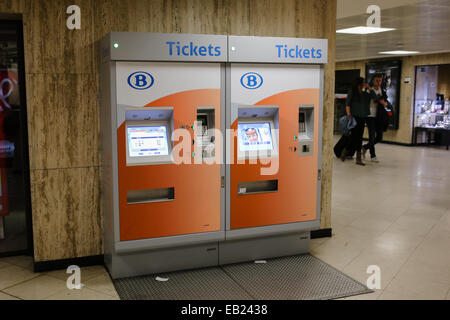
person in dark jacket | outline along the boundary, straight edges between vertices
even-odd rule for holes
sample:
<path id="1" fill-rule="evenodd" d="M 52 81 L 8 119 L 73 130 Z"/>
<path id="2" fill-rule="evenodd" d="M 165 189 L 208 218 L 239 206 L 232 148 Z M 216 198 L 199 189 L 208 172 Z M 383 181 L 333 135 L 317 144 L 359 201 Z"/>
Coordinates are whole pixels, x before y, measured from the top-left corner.
<path id="1" fill-rule="evenodd" d="M 362 160 L 361 154 L 363 133 L 367 119 L 370 114 L 370 101 L 373 97 L 372 92 L 369 87 L 365 82 L 365 78 L 359 77 L 355 81 L 350 91 L 347 96 L 347 100 L 346 113 L 349 120 L 352 115 L 356 121 L 356 125 L 351 132 L 351 141 L 349 146 L 342 151 L 341 158 L 344 161 L 347 155 L 356 152 L 356 164 L 361 165 L 365 165 Z"/>
<path id="2" fill-rule="evenodd" d="M 367 119 L 367 123 L 369 136 L 369 142 L 362 147 L 363 158 L 366 158 L 366 154 L 368 150 L 370 150 L 371 162 L 379 162 L 376 156 L 375 149 L 375 144 L 382 141 L 383 132 L 387 130 L 388 122 L 389 120 L 387 112 L 385 108 L 387 105 L 387 95 L 385 90 L 383 90 L 381 86 L 383 78 L 383 74 L 375 74 L 372 79 L 372 83 L 373 87 L 370 89 L 374 92 L 371 93 L 372 97 L 370 103 L 370 114 Z"/>
<path id="3" fill-rule="evenodd" d="M 373 162 L 379 162 L 375 153 L 375 145 L 383 139 L 383 132 L 386 131 L 388 122 L 389 122 L 389 117 L 385 108 L 387 104 L 387 98 L 386 91 L 381 88 L 381 84 L 383 80 L 383 75 L 378 73 L 373 76 L 372 81 L 373 87 L 370 89 L 373 91 L 371 100 L 370 101 L 370 114 L 367 119 L 367 127 L 369 130 L 369 142 L 362 147 L 363 158 L 366 158 L 366 154 L 369 149 L 370 151 L 370 160 Z"/>

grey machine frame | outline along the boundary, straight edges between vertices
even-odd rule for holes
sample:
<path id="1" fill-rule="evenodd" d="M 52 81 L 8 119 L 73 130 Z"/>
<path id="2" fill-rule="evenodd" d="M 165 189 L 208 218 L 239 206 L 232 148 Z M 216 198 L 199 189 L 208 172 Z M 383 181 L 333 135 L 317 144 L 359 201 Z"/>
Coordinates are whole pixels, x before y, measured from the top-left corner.
<path id="1" fill-rule="evenodd" d="M 230 225 L 231 214 L 229 205 L 231 192 L 230 164 L 227 164 L 226 176 L 227 196 L 226 219 L 226 240 L 219 245 L 219 264 L 225 264 L 236 263 L 246 261 L 308 253 L 310 240 L 310 231 L 320 229 L 321 181 L 318 181 L 317 190 L 317 211 L 316 220 L 301 222 L 231 230 Z M 293 47 L 301 43 L 305 46 L 315 46 L 322 49 L 325 54 L 313 64 L 320 65 L 319 137 L 318 164 L 318 180 L 321 180 L 322 159 L 323 84 L 324 80 L 323 64 L 327 62 L 327 40 L 319 39 L 280 38 L 272 37 L 228 36 L 228 48 L 229 52 L 227 68 L 226 84 L 226 97 L 227 109 L 226 117 L 227 129 L 231 126 L 232 119 L 231 114 L 231 64 L 237 64 L 241 63 L 248 64 L 311 64 L 309 60 L 293 58 L 280 59 L 271 48 L 280 43 Z M 226 149 L 229 150 L 229 144 Z"/>
<path id="2" fill-rule="evenodd" d="M 244 261 L 305 253 L 309 252 L 310 231 L 320 227 L 320 216 L 321 182 L 318 182 L 317 219 L 312 221 L 236 230 L 230 230 L 229 194 L 230 176 L 229 166 L 223 161 L 221 167 L 221 227 L 219 231 L 139 240 L 120 241 L 119 217 L 117 135 L 118 108 L 116 90 L 116 63 L 123 61 L 148 62 L 180 62 L 221 63 L 221 129 L 225 138 L 225 129 L 230 127 L 230 63 L 280 63 L 313 64 L 320 65 L 320 104 L 318 165 L 319 169 L 318 179 L 320 180 L 322 152 L 323 82 L 323 64 L 327 62 L 327 39 L 272 38 L 260 37 L 243 37 L 208 35 L 113 32 L 104 37 L 100 42 L 100 63 L 99 67 L 102 162 L 101 198 L 104 221 L 104 256 L 105 264 L 113 278 L 118 278 L 213 266 Z M 217 44 L 224 48 L 222 55 L 213 57 L 185 56 L 169 56 L 163 45 L 167 40 L 185 42 L 195 41 L 200 45 Z M 313 62 L 307 59 L 295 59 L 287 58 L 282 61 L 267 49 L 278 41 L 294 45 L 299 43 L 316 46 L 323 49 L 324 57 Z M 222 160 L 226 159 L 228 142 L 224 141 L 222 151 Z M 241 50 L 234 52 L 237 45 Z"/>

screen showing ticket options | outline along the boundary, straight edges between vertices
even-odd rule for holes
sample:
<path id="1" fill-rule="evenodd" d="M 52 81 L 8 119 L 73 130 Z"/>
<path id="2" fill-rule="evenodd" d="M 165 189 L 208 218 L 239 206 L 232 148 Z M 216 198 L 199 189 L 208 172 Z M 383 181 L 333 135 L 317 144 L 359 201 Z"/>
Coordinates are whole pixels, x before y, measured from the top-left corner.
<path id="1" fill-rule="evenodd" d="M 128 143 L 129 153 L 129 157 L 135 158 L 138 157 L 167 156 L 169 155 L 169 150 L 167 132 L 167 127 L 163 125 L 161 126 L 144 126 L 128 127 L 127 130 Z"/>
<path id="2" fill-rule="evenodd" d="M 254 123 L 238 123 L 238 143 L 240 152 L 255 151 L 264 151 L 273 150 L 274 146 L 272 137 L 271 126 L 271 122 L 256 122 Z"/>

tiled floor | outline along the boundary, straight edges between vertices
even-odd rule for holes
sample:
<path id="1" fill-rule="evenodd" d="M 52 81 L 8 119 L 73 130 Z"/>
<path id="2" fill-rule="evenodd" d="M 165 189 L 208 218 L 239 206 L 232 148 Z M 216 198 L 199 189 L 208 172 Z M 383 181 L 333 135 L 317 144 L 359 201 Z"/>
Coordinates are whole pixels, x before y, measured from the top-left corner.
<path id="1" fill-rule="evenodd" d="M 377 147 L 378 164 L 368 162 L 365 167 L 356 166 L 352 161 L 343 162 L 335 159 L 333 172 L 332 215 L 333 238 L 313 240 L 312 247 L 313 254 L 363 283 L 370 277 L 366 272 L 369 265 L 376 265 L 380 267 L 381 275 L 381 289 L 372 294 L 353 297 L 346 299 L 450 299 L 450 151 L 437 148 L 414 148 L 382 144 Z"/>
<path id="2" fill-rule="evenodd" d="M 312 241 L 312 253 L 318 257 L 365 284 L 369 276 L 366 272 L 368 265 L 376 265 L 380 267 L 381 275 L 381 289 L 371 294 L 352 297 L 347 299 L 450 299 L 450 152 L 443 149 L 402 147 L 382 144 L 377 147 L 377 154 L 381 162 L 379 164 L 369 163 L 364 167 L 356 166 L 351 160 L 343 163 L 338 160 L 334 162 L 332 220 L 333 238 L 317 239 Z M 36 274 L 32 272 L 32 258 L 20 257 L 0 258 L 0 299 L 119 299 L 107 272 L 101 266 L 82 268 L 81 280 L 84 285 L 81 290 L 69 290 L 66 286 L 67 275 L 64 270 Z"/>
<path id="3" fill-rule="evenodd" d="M 108 274 L 103 266 L 97 266 L 81 268 L 81 282 L 84 286 L 79 290 L 68 290 L 66 282 L 69 276 L 65 270 L 61 270 L 43 273 L 32 273 L 32 259 L 29 257 L 12 257 L 10 258 L 0 258 L 0 300 L 11 299 L 36 299 L 40 300 L 44 299 L 57 300 L 118 300 L 119 298 L 110 278 Z"/>
<path id="4" fill-rule="evenodd" d="M 0 217 L 0 240 L 0 253 L 6 252 L 19 251 L 24 251 L 27 247 L 27 238 L 26 221 L 26 217 L 25 210 L 13 210 L 5 217 Z M 13 200 L 16 201 L 23 201 L 18 199 Z M 4 228 L 1 227 L 3 223 Z"/>

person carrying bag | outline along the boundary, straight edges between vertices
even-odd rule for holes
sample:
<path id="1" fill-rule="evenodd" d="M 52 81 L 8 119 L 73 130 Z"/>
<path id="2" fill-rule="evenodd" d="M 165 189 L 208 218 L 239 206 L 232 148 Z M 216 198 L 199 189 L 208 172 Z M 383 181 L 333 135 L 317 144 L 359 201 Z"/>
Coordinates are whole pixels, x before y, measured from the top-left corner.
<path id="1" fill-rule="evenodd" d="M 349 119 L 347 116 L 344 116 L 339 119 L 340 126 L 342 130 L 342 135 L 341 137 L 334 147 L 334 152 L 337 158 L 341 158 L 342 152 L 345 148 L 348 148 L 350 141 L 351 130 L 356 126 L 356 121 L 354 117 L 352 116 L 351 115 Z M 342 160 L 345 161 L 345 158 Z"/>
<path id="2" fill-rule="evenodd" d="M 354 82 L 352 88 L 348 94 L 347 99 L 346 113 L 349 120 L 352 115 L 356 121 L 356 126 L 351 131 L 351 135 L 349 145 L 348 147 L 344 149 L 341 155 L 341 160 L 345 161 L 345 159 L 348 154 L 352 154 L 356 152 L 356 164 L 364 166 L 361 154 L 363 134 L 367 118 L 370 114 L 370 102 L 371 96 L 368 90 L 369 86 L 365 83 L 365 79 L 359 76 Z"/>

